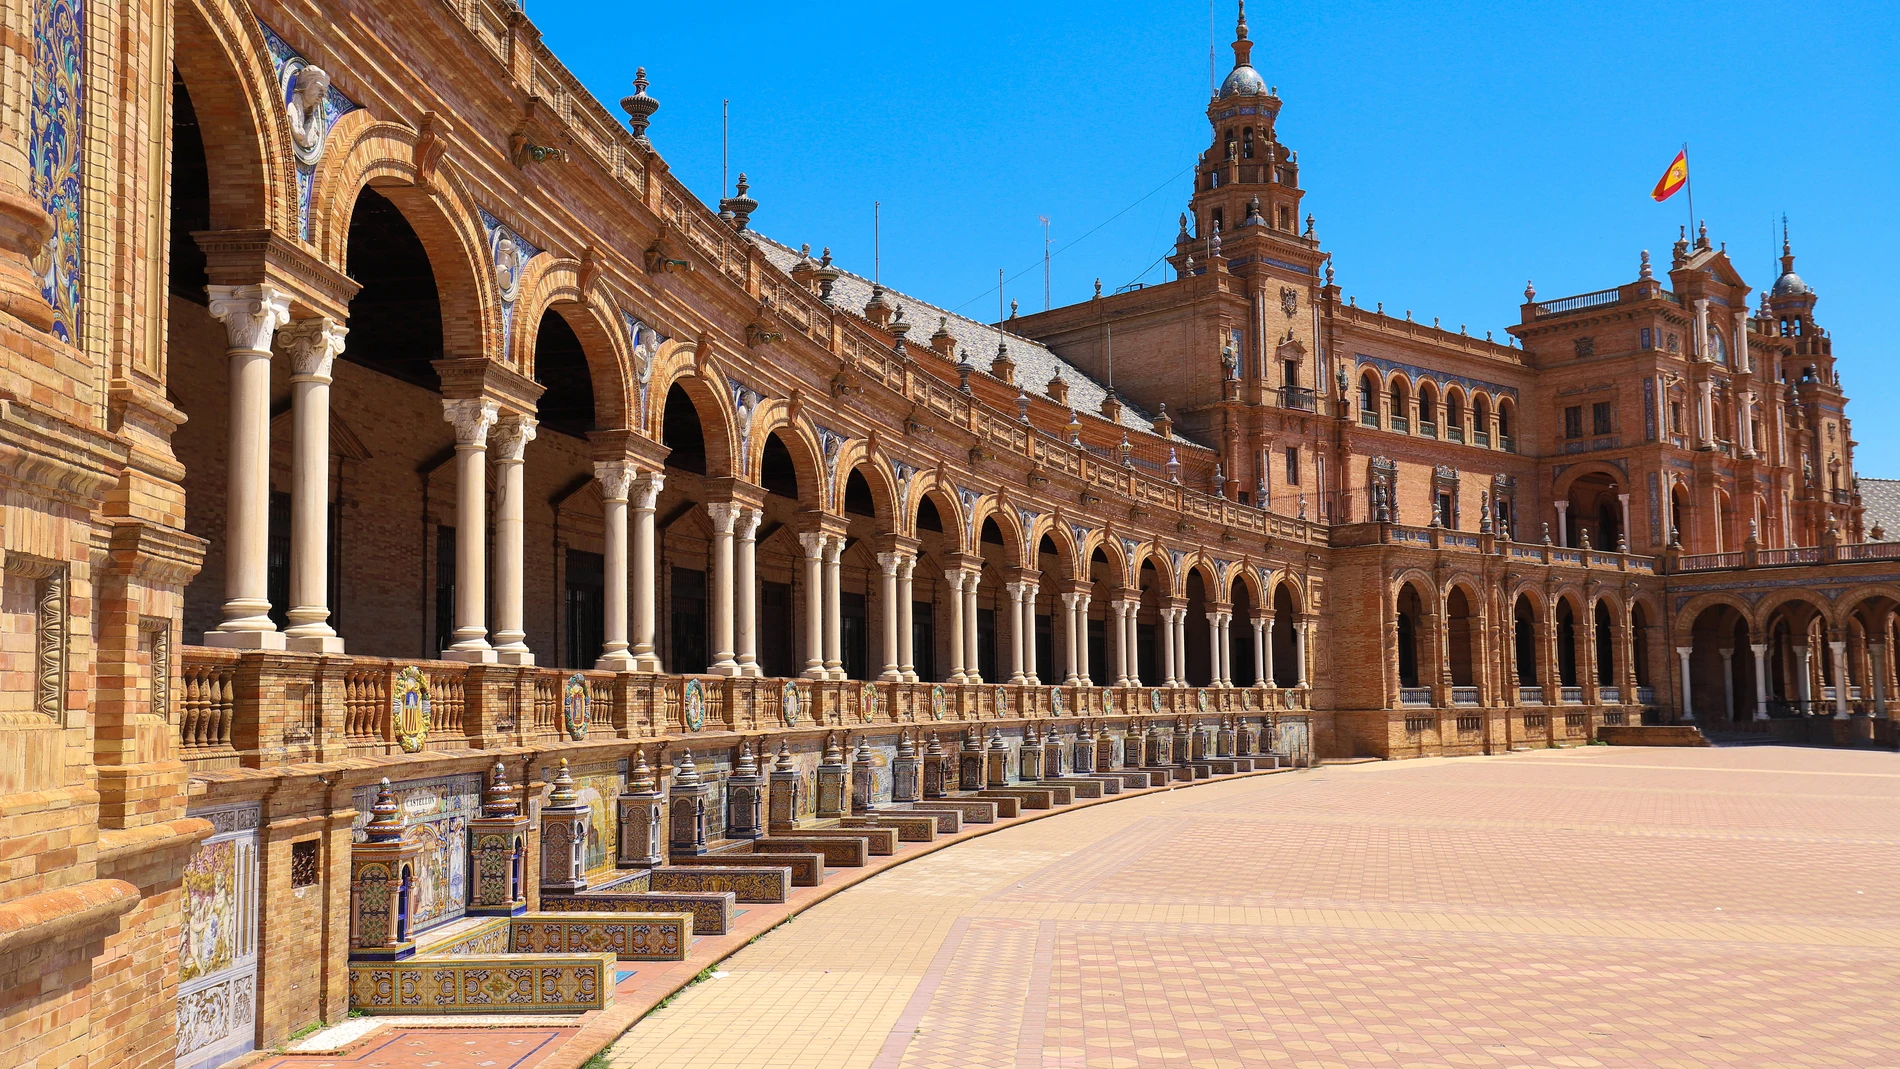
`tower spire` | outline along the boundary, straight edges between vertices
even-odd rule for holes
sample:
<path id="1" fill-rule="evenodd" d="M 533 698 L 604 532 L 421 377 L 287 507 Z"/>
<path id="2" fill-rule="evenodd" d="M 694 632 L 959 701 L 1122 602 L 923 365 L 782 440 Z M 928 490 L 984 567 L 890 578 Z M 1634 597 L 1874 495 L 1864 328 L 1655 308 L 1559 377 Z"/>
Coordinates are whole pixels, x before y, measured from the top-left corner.
<path id="1" fill-rule="evenodd" d="M 1236 66 L 1249 66 L 1252 46 L 1249 36 L 1245 13 L 1245 0 L 1240 0 L 1236 32 L 1236 39 L 1232 46 L 1235 54 Z"/>

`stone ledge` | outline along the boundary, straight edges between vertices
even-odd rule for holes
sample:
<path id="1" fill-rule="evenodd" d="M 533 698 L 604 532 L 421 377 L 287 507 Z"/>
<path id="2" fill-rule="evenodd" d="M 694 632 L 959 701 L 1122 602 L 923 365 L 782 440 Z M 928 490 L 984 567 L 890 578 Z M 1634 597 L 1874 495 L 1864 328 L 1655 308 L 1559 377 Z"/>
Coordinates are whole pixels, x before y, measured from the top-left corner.
<path id="1" fill-rule="evenodd" d="M 1610 745 L 1682 747 L 1704 747 L 1712 745 L 1694 724 L 1677 724 L 1673 725 L 1646 725 L 1602 726 L 1597 729 L 1598 740 Z"/>
<path id="2" fill-rule="evenodd" d="M 13 958 L 33 946 L 52 939 L 71 944 L 87 943 L 93 931 L 111 925 L 138 905 L 142 895 L 135 886 L 122 880 L 109 879 L 88 881 L 78 885 L 37 893 L 0 905 L 0 958 Z"/>

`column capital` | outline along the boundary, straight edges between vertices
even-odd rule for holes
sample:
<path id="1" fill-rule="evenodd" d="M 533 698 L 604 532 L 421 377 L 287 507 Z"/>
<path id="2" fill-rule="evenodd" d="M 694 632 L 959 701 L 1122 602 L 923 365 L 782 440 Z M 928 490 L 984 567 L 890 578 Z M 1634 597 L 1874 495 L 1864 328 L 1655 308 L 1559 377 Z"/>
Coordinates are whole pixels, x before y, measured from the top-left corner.
<path id="1" fill-rule="evenodd" d="M 737 535 L 741 541 L 754 541 L 758 530 L 763 520 L 763 509 L 758 507 L 742 507 L 736 527 Z"/>
<path id="2" fill-rule="evenodd" d="M 290 358 L 293 382 L 313 382 L 324 385 L 331 384 L 334 360 L 344 351 L 348 328 L 326 317 L 293 320 L 276 333 L 275 344 Z"/>
<path id="3" fill-rule="evenodd" d="M 499 418 L 494 435 L 494 441 L 491 448 L 497 463 L 517 463 L 523 461 L 527 444 L 536 438 L 538 423 L 532 415 L 509 413 Z"/>
<path id="4" fill-rule="evenodd" d="M 485 448 L 489 431 L 499 419 L 499 407 L 494 401 L 483 398 L 466 398 L 452 399 L 444 398 L 443 403 L 445 421 L 454 425 L 456 434 L 456 445 Z"/>
<path id="5" fill-rule="evenodd" d="M 913 578 L 915 567 L 917 563 L 917 556 L 913 553 L 899 552 L 898 575 L 900 579 L 907 580 Z"/>
<path id="6" fill-rule="evenodd" d="M 657 499 L 665 484 L 665 474 L 657 470 L 634 475 L 630 500 L 633 508 L 637 510 L 649 511 L 655 508 Z"/>
<path id="7" fill-rule="evenodd" d="M 603 496 L 606 500 L 623 502 L 628 499 L 636 473 L 634 467 L 626 461 L 597 461 L 594 466 L 595 478 L 601 482 Z"/>
<path id="8" fill-rule="evenodd" d="M 716 501 L 707 503 L 705 507 L 715 534 L 729 535 L 733 533 L 742 507 L 733 501 Z"/>
<path id="9" fill-rule="evenodd" d="M 877 553 L 875 558 L 883 574 L 887 576 L 895 577 L 901 557 L 898 552 L 887 552 Z"/>
<path id="10" fill-rule="evenodd" d="M 804 551 L 804 557 L 809 560 L 822 558 L 825 547 L 829 541 L 829 533 L 820 530 L 799 531 L 797 538 Z"/>
<path id="11" fill-rule="evenodd" d="M 209 314 L 227 326 L 229 349 L 269 354 L 274 333 L 290 321 L 290 295 L 270 284 L 238 285 L 207 285 Z"/>

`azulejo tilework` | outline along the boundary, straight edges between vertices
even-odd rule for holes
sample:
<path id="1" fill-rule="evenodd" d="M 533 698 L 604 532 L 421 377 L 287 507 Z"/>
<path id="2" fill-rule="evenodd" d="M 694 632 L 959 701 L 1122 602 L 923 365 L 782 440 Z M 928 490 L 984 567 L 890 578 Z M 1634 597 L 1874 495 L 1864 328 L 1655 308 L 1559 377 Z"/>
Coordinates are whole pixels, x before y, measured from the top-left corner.
<path id="1" fill-rule="evenodd" d="M 611 1003 L 615 958 L 611 953 L 538 955 L 531 959 L 506 956 L 461 962 L 433 958 L 350 966 L 350 1009 L 368 1014 L 411 1013 L 568 1013 L 602 1009 Z"/>
<path id="2" fill-rule="evenodd" d="M 586 737 L 589 726 L 589 696 L 585 677 L 578 672 L 567 677 L 563 689 L 563 716 L 565 729 L 572 740 L 579 741 Z"/>
<path id="3" fill-rule="evenodd" d="M 83 261 L 80 235 L 83 173 L 84 76 L 81 68 L 85 37 L 84 9 L 80 0 L 37 0 L 34 6 L 34 46 L 32 80 L 31 138 L 32 192 L 53 221 L 51 240 L 33 260 L 43 295 L 54 311 L 53 333 L 69 343 L 78 339 Z"/>

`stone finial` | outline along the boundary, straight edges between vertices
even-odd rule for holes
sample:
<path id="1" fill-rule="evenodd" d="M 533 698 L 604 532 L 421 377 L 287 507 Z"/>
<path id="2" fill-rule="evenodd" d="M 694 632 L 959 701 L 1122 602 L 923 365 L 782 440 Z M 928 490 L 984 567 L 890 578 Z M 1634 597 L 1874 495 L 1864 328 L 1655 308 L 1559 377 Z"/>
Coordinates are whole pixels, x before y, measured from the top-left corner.
<path id="1" fill-rule="evenodd" d="M 912 735 L 909 731 L 900 732 L 897 754 L 898 759 L 914 759 L 917 755 Z"/>
<path id="2" fill-rule="evenodd" d="M 871 294 L 863 311 L 863 316 L 875 326 L 884 328 L 891 322 L 893 307 L 886 297 L 884 288 L 880 284 L 874 283 Z"/>
<path id="3" fill-rule="evenodd" d="M 1007 751 L 1007 744 L 1001 735 L 1000 728 L 993 727 L 988 746 L 991 751 Z"/>
<path id="4" fill-rule="evenodd" d="M 1165 468 L 1169 481 L 1175 483 L 1179 483 L 1180 464 L 1176 448 L 1171 446 L 1168 460 L 1166 463 Z"/>
<path id="5" fill-rule="evenodd" d="M 943 756 L 945 752 L 942 747 L 940 739 L 936 731 L 931 731 L 928 736 L 925 752 L 927 756 Z"/>
<path id="6" fill-rule="evenodd" d="M 842 764 L 844 759 L 843 754 L 835 734 L 827 732 L 826 743 L 822 758 L 825 764 Z"/>
<path id="7" fill-rule="evenodd" d="M 745 173 L 741 172 L 735 185 L 735 195 L 722 199 L 720 203 L 721 215 L 730 221 L 736 231 L 745 232 L 748 228 L 751 215 L 759 206 L 759 202 L 748 195 L 749 184 Z"/>
<path id="8" fill-rule="evenodd" d="M 673 777 L 673 788 L 694 787 L 699 786 L 702 781 L 689 747 L 683 750 L 675 766 Z"/>
<path id="9" fill-rule="evenodd" d="M 629 117 L 629 124 L 637 144 L 643 148 L 652 149 L 646 135 L 652 116 L 660 107 L 660 102 L 647 94 L 648 82 L 644 66 L 637 68 L 634 81 L 635 93 L 622 99 L 620 104 Z"/>
<path id="10" fill-rule="evenodd" d="M 951 356 L 955 349 L 955 342 L 954 337 L 947 329 L 947 316 L 940 314 L 938 327 L 929 340 L 932 350 L 941 355 Z"/>
<path id="11" fill-rule="evenodd" d="M 1552 545 L 1553 543 L 1549 522 L 1545 522 L 1541 524 L 1542 530 L 1542 543 L 1547 546 Z"/>
<path id="12" fill-rule="evenodd" d="M 868 737 L 860 736 L 852 758 L 855 763 L 868 764 L 872 762 L 873 755 L 868 743 Z"/>
<path id="13" fill-rule="evenodd" d="M 365 829 L 367 840 L 371 842 L 393 842 L 401 840 L 404 829 L 401 819 L 401 809 L 396 799 L 389 780 L 386 776 L 381 781 L 377 796 L 371 808 L 371 818 Z"/>
<path id="14" fill-rule="evenodd" d="M 832 264 L 832 254 L 829 247 L 824 247 L 818 265 L 813 272 L 813 279 L 818 282 L 820 288 L 819 297 L 828 304 L 831 300 L 833 288 L 843 272 Z"/>
<path id="15" fill-rule="evenodd" d="M 789 749 L 789 744 L 787 740 L 781 739 L 780 746 L 775 763 L 774 772 L 789 772 L 796 771 L 792 755 Z"/>
<path id="16" fill-rule="evenodd" d="M 1102 283 L 1099 276 L 1094 281 L 1093 299 L 1099 300 L 1102 294 Z"/>
<path id="17" fill-rule="evenodd" d="M 1029 415 L 1031 400 L 1024 389 L 1019 386 L 1019 392 L 1016 399 L 1016 404 L 1019 422 L 1026 425 L 1030 423 Z"/>
<path id="18" fill-rule="evenodd" d="M 758 770 L 749 742 L 742 739 L 740 743 L 739 754 L 734 770 L 734 776 L 755 776 Z"/>
<path id="19" fill-rule="evenodd" d="M 1534 286 L 1534 282 L 1528 280 L 1524 292 L 1526 304 L 1535 301 L 1536 292 Z"/>
<path id="20" fill-rule="evenodd" d="M 981 748 L 980 743 L 977 737 L 974 726 L 966 728 L 962 748 L 966 751 L 976 751 Z"/>
<path id="21" fill-rule="evenodd" d="M 1019 301 L 1013 298 L 1009 303 L 1009 314 L 1008 318 L 1013 320 L 1018 317 Z"/>
<path id="22" fill-rule="evenodd" d="M 578 794 L 569 769 L 569 764 L 567 758 L 562 758 L 553 781 L 548 804 L 552 807 L 570 807 L 579 804 Z"/>
<path id="23" fill-rule="evenodd" d="M 510 818 L 518 815 L 518 789 L 507 781 L 504 764 L 498 760 L 493 767 L 489 781 L 483 793 L 483 816 L 491 818 Z"/>
<path id="24" fill-rule="evenodd" d="M 1592 545 L 1588 528 L 1582 528 L 1579 533 L 1580 549 L 1587 551 L 1592 549 Z"/>
<path id="25" fill-rule="evenodd" d="M 629 792 L 634 793 L 653 793 L 658 792 L 654 769 L 648 763 L 644 747 L 636 749 L 635 763 L 629 778 Z"/>
<path id="26" fill-rule="evenodd" d="M 1059 369 L 1045 385 L 1045 394 L 1055 403 L 1064 405 L 1068 404 L 1069 387 Z"/>
<path id="27" fill-rule="evenodd" d="M 1649 281 L 1653 279 L 1653 274 L 1649 249 L 1643 249 L 1641 253 L 1639 276 L 1639 281 Z"/>

